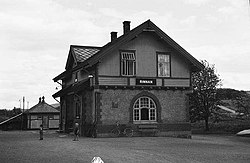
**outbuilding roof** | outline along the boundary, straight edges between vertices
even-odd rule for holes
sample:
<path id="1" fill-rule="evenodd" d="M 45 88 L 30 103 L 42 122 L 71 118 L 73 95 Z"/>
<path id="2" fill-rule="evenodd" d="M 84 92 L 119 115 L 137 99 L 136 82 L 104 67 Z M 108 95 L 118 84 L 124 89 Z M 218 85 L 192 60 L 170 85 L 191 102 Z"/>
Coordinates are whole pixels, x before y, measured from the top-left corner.
<path id="1" fill-rule="evenodd" d="M 27 111 L 29 113 L 60 113 L 60 111 L 59 111 L 52 106 L 48 104 L 44 101 L 44 96 L 41 101 L 41 98 L 39 98 L 39 103 L 34 106 Z"/>

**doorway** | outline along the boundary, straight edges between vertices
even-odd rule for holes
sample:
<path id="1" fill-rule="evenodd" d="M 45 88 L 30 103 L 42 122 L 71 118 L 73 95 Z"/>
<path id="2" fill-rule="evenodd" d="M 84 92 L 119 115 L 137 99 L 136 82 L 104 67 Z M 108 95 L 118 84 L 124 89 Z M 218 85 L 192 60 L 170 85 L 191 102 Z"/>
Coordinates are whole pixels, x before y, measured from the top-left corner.
<path id="1" fill-rule="evenodd" d="M 43 123 L 42 121 L 43 127 L 44 129 L 48 129 L 49 127 L 49 117 L 47 116 L 43 116 Z"/>

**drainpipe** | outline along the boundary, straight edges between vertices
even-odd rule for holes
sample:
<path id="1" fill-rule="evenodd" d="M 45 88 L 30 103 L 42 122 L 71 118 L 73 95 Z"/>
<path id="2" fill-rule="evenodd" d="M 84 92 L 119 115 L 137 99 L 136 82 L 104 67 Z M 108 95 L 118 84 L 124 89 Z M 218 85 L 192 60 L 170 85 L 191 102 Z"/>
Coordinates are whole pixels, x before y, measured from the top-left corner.
<path id="1" fill-rule="evenodd" d="M 53 97 L 55 100 L 56 101 L 59 103 L 60 108 L 60 112 L 59 125 L 59 131 L 63 130 L 62 129 L 62 125 L 61 121 L 62 117 L 62 111 L 61 102 L 54 97 Z"/>

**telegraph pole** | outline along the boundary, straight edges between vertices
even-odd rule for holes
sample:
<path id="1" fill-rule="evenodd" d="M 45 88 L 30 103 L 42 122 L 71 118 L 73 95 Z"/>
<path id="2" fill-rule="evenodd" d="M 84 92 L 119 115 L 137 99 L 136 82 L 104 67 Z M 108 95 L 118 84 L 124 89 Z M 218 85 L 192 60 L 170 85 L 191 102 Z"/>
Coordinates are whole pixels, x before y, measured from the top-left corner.
<path id="1" fill-rule="evenodd" d="M 25 97 L 23 95 L 23 112 L 24 114 L 25 102 Z"/>
<path id="2" fill-rule="evenodd" d="M 20 107 L 20 112 L 21 110 L 21 99 L 19 99 Z"/>
<path id="3" fill-rule="evenodd" d="M 23 95 L 23 109 L 21 117 L 21 130 L 23 130 L 23 125 L 24 115 L 25 101 L 25 97 Z"/>

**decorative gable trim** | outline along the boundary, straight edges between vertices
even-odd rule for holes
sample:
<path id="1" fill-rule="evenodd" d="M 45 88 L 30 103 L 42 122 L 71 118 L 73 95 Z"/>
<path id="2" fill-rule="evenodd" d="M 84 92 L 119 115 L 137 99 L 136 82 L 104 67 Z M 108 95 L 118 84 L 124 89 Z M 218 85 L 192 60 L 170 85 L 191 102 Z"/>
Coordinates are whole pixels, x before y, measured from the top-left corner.
<path id="1" fill-rule="evenodd" d="M 177 51 L 190 62 L 193 66 L 193 71 L 197 71 L 203 68 L 204 66 L 190 54 L 183 48 L 171 38 L 164 32 L 159 28 L 152 22 L 149 20 L 147 20 L 147 21 L 138 26 L 126 34 L 121 36 L 114 41 L 107 44 L 103 47 L 101 51 L 97 53 L 87 60 L 86 61 L 89 66 L 91 66 L 95 64 L 108 54 L 113 50 L 117 48 L 131 40 L 137 37 L 140 33 L 145 32 L 153 32 L 155 33 L 168 44 Z M 85 64 L 87 63 L 82 63 Z"/>
<path id="2" fill-rule="evenodd" d="M 147 21 L 138 26 L 137 27 L 116 39 L 111 42 L 108 43 L 102 47 L 84 46 L 71 45 L 66 65 L 66 71 L 65 71 L 52 80 L 57 81 L 65 77 L 75 71 L 81 68 L 91 67 L 96 64 L 103 58 L 115 49 L 119 47 L 133 39 L 137 38 L 140 33 L 145 32 L 152 32 L 159 36 L 159 38 L 160 38 L 178 52 L 185 58 L 189 61 L 191 65 L 192 71 L 198 71 L 204 68 L 204 66 L 196 59 L 177 43 L 158 27 L 152 22 L 148 19 Z M 76 54 L 75 53 L 72 49 L 73 47 L 90 48 L 94 48 L 99 49 L 84 59 L 79 62 L 77 62 Z M 77 63 L 76 67 L 71 68 L 70 70 L 70 64 L 73 60 Z"/>

